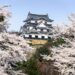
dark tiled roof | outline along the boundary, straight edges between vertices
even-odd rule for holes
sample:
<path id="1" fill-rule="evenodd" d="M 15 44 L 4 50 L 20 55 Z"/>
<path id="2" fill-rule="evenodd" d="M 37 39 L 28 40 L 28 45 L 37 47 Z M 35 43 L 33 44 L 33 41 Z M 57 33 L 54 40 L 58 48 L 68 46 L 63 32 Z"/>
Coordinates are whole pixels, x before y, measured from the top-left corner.
<path id="1" fill-rule="evenodd" d="M 28 23 L 26 24 L 25 22 L 24 26 L 36 26 L 37 24 L 32 23 Z"/>
<path id="2" fill-rule="evenodd" d="M 48 15 L 43 15 L 33 14 L 29 12 L 26 20 L 25 21 L 25 22 L 30 20 L 34 20 L 43 19 L 47 21 L 52 22 L 54 20 L 50 19 L 49 19 Z"/>

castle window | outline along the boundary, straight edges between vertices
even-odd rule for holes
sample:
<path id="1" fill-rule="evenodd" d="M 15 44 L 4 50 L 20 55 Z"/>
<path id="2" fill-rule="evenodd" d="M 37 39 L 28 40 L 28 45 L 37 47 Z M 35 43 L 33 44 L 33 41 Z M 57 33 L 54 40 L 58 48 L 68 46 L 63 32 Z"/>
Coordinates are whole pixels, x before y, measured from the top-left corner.
<path id="1" fill-rule="evenodd" d="M 50 37 L 47 38 L 50 39 Z"/>
<path id="2" fill-rule="evenodd" d="M 38 39 L 38 36 L 36 34 L 35 38 Z"/>
<path id="3" fill-rule="evenodd" d="M 32 35 L 29 35 L 30 40 L 32 37 Z"/>
<path id="4" fill-rule="evenodd" d="M 42 39 L 44 39 L 44 36 L 42 36 Z"/>

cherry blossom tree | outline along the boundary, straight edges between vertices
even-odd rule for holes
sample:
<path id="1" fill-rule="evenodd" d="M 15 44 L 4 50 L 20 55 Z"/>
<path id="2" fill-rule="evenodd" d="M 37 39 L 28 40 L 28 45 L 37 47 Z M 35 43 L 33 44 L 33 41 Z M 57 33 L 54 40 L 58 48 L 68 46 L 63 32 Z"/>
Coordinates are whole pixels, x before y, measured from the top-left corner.
<path id="1" fill-rule="evenodd" d="M 0 32 L 6 32 L 9 24 L 8 25 L 9 16 L 10 18 L 10 13 L 8 9 L 6 9 L 10 6 L 2 6 L 4 7 L 0 7 Z"/>

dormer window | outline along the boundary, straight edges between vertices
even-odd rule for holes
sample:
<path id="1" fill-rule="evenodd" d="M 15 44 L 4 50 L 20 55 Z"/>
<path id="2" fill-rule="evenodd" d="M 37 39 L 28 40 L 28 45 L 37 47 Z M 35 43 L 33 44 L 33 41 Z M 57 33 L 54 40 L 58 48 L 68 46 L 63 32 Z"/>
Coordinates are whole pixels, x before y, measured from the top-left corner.
<path id="1" fill-rule="evenodd" d="M 31 20 L 31 23 L 35 23 L 35 21 L 33 20 Z"/>

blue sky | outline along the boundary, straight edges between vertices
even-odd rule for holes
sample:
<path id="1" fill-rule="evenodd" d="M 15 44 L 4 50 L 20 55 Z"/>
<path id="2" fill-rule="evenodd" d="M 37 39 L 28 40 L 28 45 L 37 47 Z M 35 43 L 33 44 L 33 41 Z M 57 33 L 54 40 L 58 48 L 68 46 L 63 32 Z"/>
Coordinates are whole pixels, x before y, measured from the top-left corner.
<path id="1" fill-rule="evenodd" d="M 39 14 L 47 14 L 48 12 L 49 17 L 55 21 L 53 22 L 59 22 L 57 23 L 62 22 L 64 23 L 67 22 L 67 18 L 71 13 L 75 13 L 75 0 L 0 0 L 0 6 L 5 5 L 11 5 L 11 7 L 9 8 L 12 13 L 12 16 L 10 20 L 11 25 L 9 26 L 9 30 L 12 30 L 19 31 L 20 27 L 24 24 L 23 21 L 24 20 L 25 20 L 29 11 L 32 13 Z"/>

